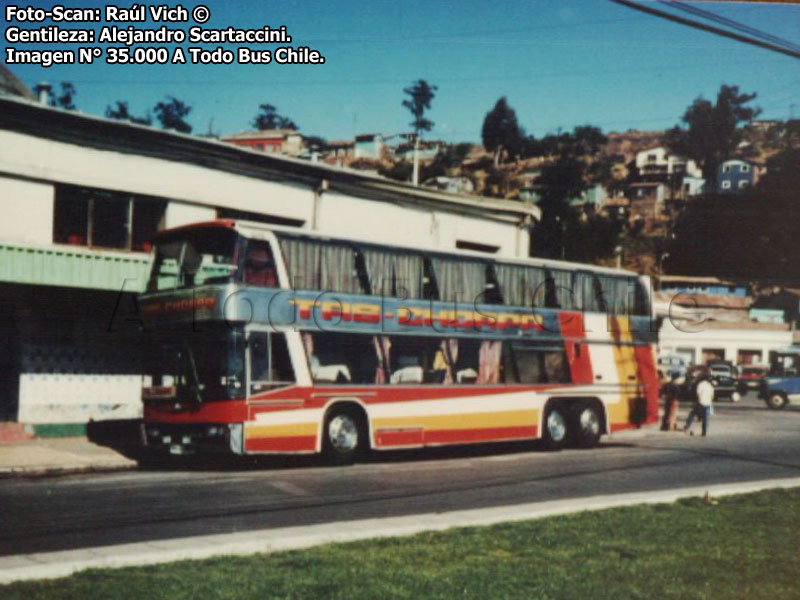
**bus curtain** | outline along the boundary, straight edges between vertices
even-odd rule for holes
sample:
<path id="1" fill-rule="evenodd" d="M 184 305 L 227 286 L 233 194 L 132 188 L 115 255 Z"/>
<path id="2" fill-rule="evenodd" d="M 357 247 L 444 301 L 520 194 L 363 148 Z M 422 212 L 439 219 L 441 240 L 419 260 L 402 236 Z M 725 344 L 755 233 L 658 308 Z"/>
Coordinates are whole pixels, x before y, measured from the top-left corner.
<path id="1" fill-rule="evenodd" d="M 390 359 L 391 341 L 388 336 L 373 336 L 373 342 L 378 360 L 375 376 L 375 384 L 385 384 L 389 382 L 390 370 Z"/>
<path id="2" fill-rule="evenodd" d="M 479 370 L 477 384 L 483 384 L 498 383 L 500 372 L 500 360 L 502 349 L 502 341 L 482 341 L 479 352 Z"/>
<path id="3" fill-rule="evenodd" d="M 432 257 L 431 262 L 434 269 L 438 287 L 440 300 L 453 301 L 466 303 L 482 302 L 482 296 L 486 288 L 486 263 L 461 260 L 448 258 Z"/>
<path id="4" fill-rule="evenodd" d="M 455 382 L 455 367 L 458 355 L 458 339 L 446 339 L 441 342 L 440 350 L 437 353 L 434 362 L 433 369 L 438 371 L 445 370 L 445 375 L 443 381 L 444 384 L 451 384 Z"/>

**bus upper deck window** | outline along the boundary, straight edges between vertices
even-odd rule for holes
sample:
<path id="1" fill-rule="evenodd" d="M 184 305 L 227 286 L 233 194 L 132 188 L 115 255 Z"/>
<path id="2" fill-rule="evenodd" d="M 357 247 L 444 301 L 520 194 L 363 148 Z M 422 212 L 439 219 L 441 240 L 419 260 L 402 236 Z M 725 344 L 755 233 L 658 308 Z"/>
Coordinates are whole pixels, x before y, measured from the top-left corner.
<path id="1" fill-rule="evenodd" d="M 277 273 L 275 264 L 269 247 L 266 243 L 250 242 L 248 246 L 245 258 L 244 271 L 244 280 L 245 284 L 263 287 L 278 287 Z"/>

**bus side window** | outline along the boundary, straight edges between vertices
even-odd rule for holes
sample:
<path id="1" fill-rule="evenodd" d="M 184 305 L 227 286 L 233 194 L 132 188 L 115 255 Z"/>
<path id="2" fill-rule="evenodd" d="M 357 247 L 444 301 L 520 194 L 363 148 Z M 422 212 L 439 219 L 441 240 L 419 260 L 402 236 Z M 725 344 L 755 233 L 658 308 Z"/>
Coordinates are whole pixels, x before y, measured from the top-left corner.
<path id="1" fill-rule="evenodd" d="M 249 357 L 250 389 L 251 393 L 259 392 L 280 385 L 285 385 L 294 382 L 294 372 L 292 367 L 285 335 L 277 333 L 254 332 L 249 335 L 248 343 L 250 352 Z"/>
<path id="2" fill-rule="evenodd" d="M 303 332 L 301 335 L 311 371 L 312 378 L 315 383 L 353 384 L 371 384 L 375 382 L 377 359 L 372 335 L 325 332 Z"/>
<path id="3" fill-rule="evenodd" d="M 442 364 L 437 364 L 437 356 L 441 348 L 441 340 L 435 338 L 392 336 L 391 341 L 390 361 L 391 373 L 388 383 L 395 384 L 443 383 L 446 371 Z M 440 357 L 440 361 L 444 361 L 444 357 Z"/>
<path id="4" fill-rule="evenodd" d="M 480 349 L 481 341 L 469 339 L 458 339 L 457 353 L 457 357 L 455 361 L 455 379 L 457 384 L 473 384 L 477 383 L 479 372 Z"/>
<path id="5" fill-rule="evenodd" d="M 279 333 L 274 333 L 270 335 L 271 341 L 271 367 L 270 376 L 272 382 L 285 383 L 295 383 L 295 378 L 285 334 Z"/>
<path id="6" fill-rule="evenodd" d="M 269 244 L 263 241 L 252 241 L 248 241 L 244 265 L 244 284 L 262 287 L 278 287 L 277 272 L 275 264 Z"/>
<path id="7" fill-rule="evenodd" d="M 250 382 L 251 390 L 257 389 L 270 381 L 270 377 L 269 334 L 261 332 L 255 332 L 250 334 L 249 338 L 250 374 Z"/>

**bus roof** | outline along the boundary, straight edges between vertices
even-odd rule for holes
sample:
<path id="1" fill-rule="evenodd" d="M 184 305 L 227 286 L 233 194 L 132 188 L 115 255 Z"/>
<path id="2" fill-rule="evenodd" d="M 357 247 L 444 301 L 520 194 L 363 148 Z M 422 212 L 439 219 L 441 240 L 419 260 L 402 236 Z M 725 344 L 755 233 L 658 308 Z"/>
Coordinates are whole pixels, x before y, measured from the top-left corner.
<path id="1" fill-rule="evenodd" d="M 387 244 L 365 238 L 353 237 L 342 237 L 321 232 L 304 230 L 293 227 L 244 220 L 218 219 L 218 220 L 199 222 L 161 231 L 156 235 L 156 239 L 167 236 L 179 231 L 201 227 L 209 227 L 232 228 L 245 238 L 256 237 L 270 232 L 326 241 L 336 241 L 392 248 L 458 257 L 468 257 L 508 264 L 544 267 L 574 271 L 583 270 L 618 276 L 638 276 L 635 272 L 627 270 L 553 259 L 546 259 L 535 257 L 520 257 L 496 256 L 471 250 L 460 250 L 456 251 L 417 244 Z"/>

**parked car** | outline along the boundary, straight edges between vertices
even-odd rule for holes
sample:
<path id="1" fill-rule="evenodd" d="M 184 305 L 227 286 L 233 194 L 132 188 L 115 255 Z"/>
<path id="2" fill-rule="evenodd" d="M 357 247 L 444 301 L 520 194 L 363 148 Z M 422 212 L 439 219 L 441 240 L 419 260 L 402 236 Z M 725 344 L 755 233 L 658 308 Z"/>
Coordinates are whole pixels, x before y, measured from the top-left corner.
<path id="1" fill-rule="evenodd" d="M 744 393 L 750 389 L 760 390 L 762 381 L 768 373 L 768 367 L 764 365 L 741 365 L 741 373 L 739 376 L 739 389 L 740 393 Z"/>
<path id="2" fill-rule="evenodd" d="M 738 388 L 738 373 L 735 366 L 728 361 L 714 360 L 707 363 L 708 372 L 711 382 L 715 389 L 715 400 L 721 398 L 726 398 L 736 402 L 741 398 Z"/>
<path id="3" fill-rule="evenodd" d="M 797 351 L 771 352 L 769 371 L 762 381 L 758 396 L 764 400 L 770 409 L 783 409 L 791 402 L 800 400 L 800 355 Z"/>
<path id="4" fill-rule="evenodd" d="M 684 356 L 677 354 L 663 354 L 658 357 L 657 363 L 659 369 L 669 377 L 673 375 L 682 376 L 686 375 L 689 364 L 687 360 Z"/>

